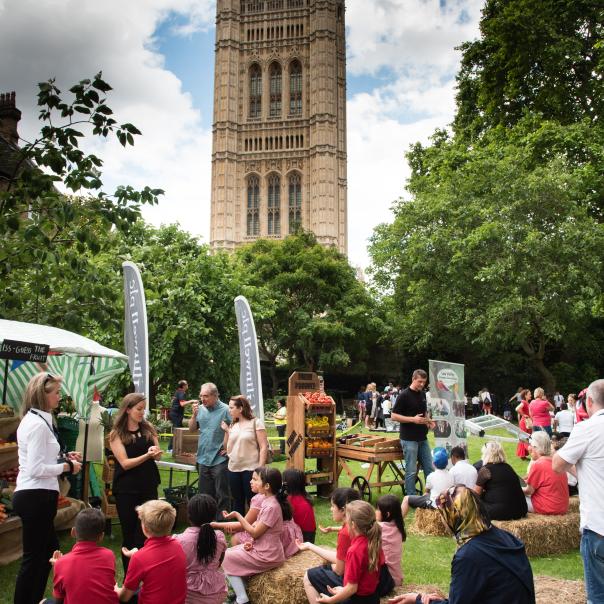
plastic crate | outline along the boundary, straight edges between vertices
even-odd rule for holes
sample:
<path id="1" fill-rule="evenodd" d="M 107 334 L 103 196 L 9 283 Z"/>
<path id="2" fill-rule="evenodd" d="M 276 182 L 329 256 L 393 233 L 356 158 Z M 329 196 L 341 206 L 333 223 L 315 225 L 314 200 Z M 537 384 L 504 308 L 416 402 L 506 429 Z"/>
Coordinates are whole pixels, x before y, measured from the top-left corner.
<path id="1" fill-rule="evenodd" d="M 199 491 L 193 486 L 180 485 L 181 486 L 170 487 L 164 488 L 164 493 L 165 499 L 175 507 L 185 502 Z"/>
<path id="2" fill-rule="evenodd" d="M 68 451 L 74 451 L 76 448 L 76 444 L 79 432 L 79 421 L 70 417 L 59 416 L 57 419 L 58 432 L 64 445 Z"/>

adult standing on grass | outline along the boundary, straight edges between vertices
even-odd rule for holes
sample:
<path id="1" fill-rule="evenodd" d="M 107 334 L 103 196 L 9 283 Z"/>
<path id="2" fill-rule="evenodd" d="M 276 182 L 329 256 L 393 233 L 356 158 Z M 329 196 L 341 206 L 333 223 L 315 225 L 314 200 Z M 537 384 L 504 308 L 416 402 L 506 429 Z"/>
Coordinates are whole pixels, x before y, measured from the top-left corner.
<path id="1" fill-rule="evenodd" d="M 576 474 L 579 482 L 580 494 L 580 521 L 582 536 L 580 549 L 584 565 L 585 585 L 589 604 L 604 602 L 604 379 L 595 380 L 588 388 L 586 399 L 586 409 L 589 419 L 576 425 L 570 435 L 567 442 L 553 457 L 552 466 L 555 472 L 562 473 L 569 471 Z"/>
<path id="2" fill-rule="evenodd" d="M 153 425 L 145 419 L 146 402 L 145 395 L 138 393 L 130 393 L 124 397 L 114 422 L 114 426 L 109 436 L 110 448 L 117 461 L 115 469 L 112 489 L 122 530 L 124 549 L 140 548 L 144 545 L 145 539 L 137 511 L 137 507 L 148 501 L 157 499 L 160 476 L 155 461 L 161 458 L 162 452 L 159 446 L 157 431 Z M 122 554 L 124 573 L 127 572 L 130 558 Z"/>
<path id="3" fill-rule="evenodd" d="M 551 417 L 550 412 L 554 411 L 554 407 L 545 397 L 544 389 L 539 387 L 534 390 L 534 399 L 529 406 L 529 411 L 533 426 L 533 432 L 544 431 L 551 437 L 552 433 L 551 424 Z"/>
<path id="4" fill-rule="evenodd" d="M 47 373 L 36 374 L 29 382 L 23 398 L 22 420 L 17 431 L 19 463 L 19 472 L 13 499 L 13 509 L 22 521 L 23 556 L 16 581 L 14 596 L 14 604 L 37 604 L 43 597 L 51 566 L 49 561 L 54 551 L 58 549 L 58 542 L 54 528 L 59 492 L 59 476 L 65 472 L 77 474 L 81 467 L 81 456 L 75 452 L 68 453 L 62 449 L 52 414 L 59 406 L 60 398 L 61 378 Z"/>
<path id="5" fill-rule="evenodd" d="M 201 386 L 200 395 L 201 406 L 197 403 L 193 404 L 193 413 L 188 425 L 189 430 L 193 431 L 199 428 L 200 432 L 199 436 L 197 456 L 197 462 L 199 466 L 199 493 L 212 496 L 218 504 L 218 520 L 222 520 L 221 511 L 231 509 L 229 484 L 226 451 L 224 447 L 225 433 L 221 425 L 223 421 L 227 424 L 231 424 L 231 418 L 228 405 L 219 400 L 219 391 L 214 383 L 205 383 Z"/>
<path id="6" fill-rule="evenodd" d="M 274 415 L 274 423 L 280 440 L 279 441 L 280 455 L 285 455 L 285 435 L 287 424 L 287 414 L 286 399 L 277 399 L 277 409 Z M 264 465 L 263 463 L 258 465 Z"/>
<path id="7" fill-rule="evenodd" d="M 530 389 L 525 389 L 520 392 L 521 401 L 515 409 L 518 414 L 519 422 L 519 429 L 530 435 L 532 432 L 532 421 L 530 418 L 530 403 L 532 396 Z M 515 455 L 524 460 L 528 459 L 528 444 L 524 441 L 519 439 Z"/>
<path id="8" fill-rule="evenodd" d="M 186 400 L 186 393 L 188 389 L 188 384 L 186 380 L 180 380 L 178 383 L 178 387 L 172 399 L 169 417 L 173 427 L 173 433 L 175 428 L 181 428 L 184 417 L 184 407 L 188 404 L 196 402 L 195 400 Z M 169 452 L 171 452 L 173 447 L 173 437 L 171 437 L 169 445 Z"/>
<path id="9" fill-rule="evenodd" d="M 426 397 L 424 390 L 427 380 L 427 374 L 424 370 L 418 369 L 413 372 L 411 384 L 399 394 L 391 414 L 391 421 L 400 422 L 400 437 L 405 463 L 405 495 L 415 495 L 416 468 L 418 459 L 426 478 L 432 471 L 432 456 L 427 437 L 428 430 L 433 429 L 435 424 L 428 415 Z"/>

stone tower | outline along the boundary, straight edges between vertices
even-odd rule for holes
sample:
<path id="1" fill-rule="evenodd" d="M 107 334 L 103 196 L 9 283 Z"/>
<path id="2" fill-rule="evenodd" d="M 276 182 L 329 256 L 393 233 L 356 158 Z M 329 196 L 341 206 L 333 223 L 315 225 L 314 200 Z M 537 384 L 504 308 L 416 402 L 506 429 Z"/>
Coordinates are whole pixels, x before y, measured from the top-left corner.
<path id="1" fill-rule="evenodd" d="M 210 244 L 213 249 L 230 249 L 259 238 L 281 239 L 300 226 L 315 233 L 319 242 L 347 253 L 346 97 L 344 0 L 217 0 Z"/>

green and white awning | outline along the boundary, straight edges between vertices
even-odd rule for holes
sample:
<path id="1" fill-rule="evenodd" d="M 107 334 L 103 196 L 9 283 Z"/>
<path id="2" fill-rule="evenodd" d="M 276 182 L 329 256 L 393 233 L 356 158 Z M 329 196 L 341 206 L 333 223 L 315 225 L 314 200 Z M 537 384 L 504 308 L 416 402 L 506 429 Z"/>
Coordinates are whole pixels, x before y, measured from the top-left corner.
<path id="1" fill-rule="evenodd" d="M 89 339 L 74 333 L 52 327 L 4 320 L 0 320 L 0 343 L 6 339 L 50 345 L 50 351 L 46 363 L 12 360 L 0 360 L 0 402 L 3 397 L 3 392 L 6 374 L 6 402 L 18 411 L 22 403 L 23 394 L 30 379 L 39 372 L 46 371 L 54 375 L 62 376 L 62 390 L 73 399 L 78 414 L 84 419 L 88 419 L 95 388 L 100 393 L 113 377 L 123 372 L 127 367 L 127 358 L 124 354 L 107 348 Z"/>

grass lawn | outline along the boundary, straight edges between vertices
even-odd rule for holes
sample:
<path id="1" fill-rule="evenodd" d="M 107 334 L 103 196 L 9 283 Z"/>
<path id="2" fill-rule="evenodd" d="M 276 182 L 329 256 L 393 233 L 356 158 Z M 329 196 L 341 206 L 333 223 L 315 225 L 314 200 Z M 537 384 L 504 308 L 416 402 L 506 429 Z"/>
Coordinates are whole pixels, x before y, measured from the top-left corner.
<path id="1" fill-rule="evenodd" d="M 404 546 L 403 560 L 404 582 L 436 584 L 447 592 L 450 578 L 450 562 L 455 550 L 455 543 L 453 539 L 441 537 L 423 537 L 410 534 Z M 578 551 L 554 557 L 531 558 L 531 564 L 535 575 L 545 575 L 568 579 L 583 580 L 583 574 L 581 557 Z M 0 568 L 0 604 L 11 604 L 15 578 L 19 567 L 19 560 L 9 565 Z M 114 520 L 111 537 L 106 536 L 103 545 L 116 552 L 119 584 L 123 580 L 119 551 L 121 544 L 121 532 L 119 524 Z M 328 500 L 314 497 L 316 521 L 324 525 L 332 524 Z M 511 443 L 502 443 L 506 452 L 508 461 L 520 475 L 525 475 L 527 463 L 515 457 L 516 444 Z M 480 456 L 480 450 L 484 440 L 470 435 L 468 440 L 470 459 L 475 462 Z M 316 542 L 320 544 L 335 546 L 336 533 L 325 535 L 318 532 Z M 68 552 L 74 543 L 68 533 L 60 533 L 61 551 Z M 184 472 L 174 472 L 174 484 L 185 484 Z M 161 470 L 162 487 L 168 486 L 169 474 L 168 470 Z M 351 480 L 342 472 L 340 486 L 347 486 Z M 351 462 L 352 467 L 358 469 L 358 475 L 364 475 L 366 471 L 360 468 L 356 462 Z M 273 465 L 284 470 L 285 461 L 279 461 Z M 393 494 L 402 496 L 402 491 L 397 487 L 392 489 Z M 413 518 L 412 511 L 406 521 L 411 524 Z M 269 430 L 269 436 L 276 436 L 276 433 Z M 177 532 L 183 530 L 185 526 L 178 526 Z M 47 596 L 51 595 L 50 582 Z M 97 476 L 101 475 L 99 466 Z M 166 448 L 167 442 L 161 445 Z M 378 494 L 373 494 L 374 500 Z"/>

